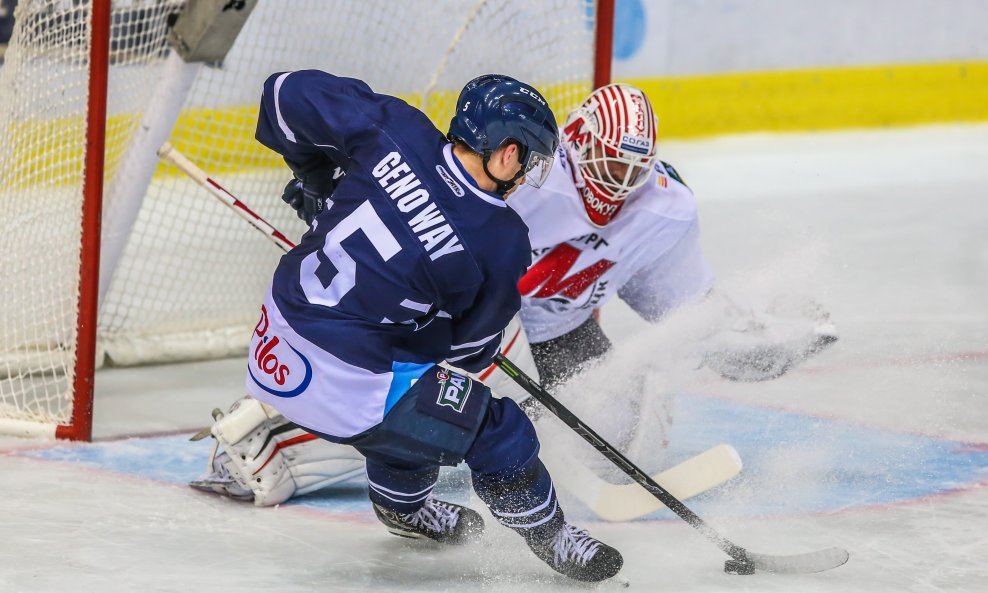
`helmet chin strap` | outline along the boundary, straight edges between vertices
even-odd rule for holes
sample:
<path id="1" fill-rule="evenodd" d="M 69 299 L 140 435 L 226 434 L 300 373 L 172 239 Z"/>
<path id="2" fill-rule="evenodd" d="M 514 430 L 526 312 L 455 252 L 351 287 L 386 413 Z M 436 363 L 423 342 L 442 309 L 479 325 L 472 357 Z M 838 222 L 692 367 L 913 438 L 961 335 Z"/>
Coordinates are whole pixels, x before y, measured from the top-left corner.
<path id="1" fill-rule="evenodd" d="M 490 179 L 496 183 L 496 189 L 494 193 L 502 197 L 503 198 L 506 192 L 516 185 L 517 180 L 524 176 L 524 167 L 521 168 L 512 179 L 505 181 L 494 176 L 489 169 L 488 165 L 492 152 L 490 151 L 484 151 L 482 163 L 484 172 Z"/>

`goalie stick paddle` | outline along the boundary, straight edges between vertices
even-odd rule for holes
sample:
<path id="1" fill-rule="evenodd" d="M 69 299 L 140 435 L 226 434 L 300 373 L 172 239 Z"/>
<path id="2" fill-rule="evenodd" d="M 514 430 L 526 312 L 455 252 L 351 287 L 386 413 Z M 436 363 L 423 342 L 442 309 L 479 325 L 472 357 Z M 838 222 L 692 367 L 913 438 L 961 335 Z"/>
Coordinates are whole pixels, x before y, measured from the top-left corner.
<path id="1" fill-rule="evenodd" d="M 603 479 L 586 467 L 585 462 L 569 452 L 566 445 L 560 444 L 553 437 L 559 435 L 550 431 L 557 427 L 536 423 L 536 428 L 540 435 L 541 447 L 540 459 L 548 470 L 558 488 L 568 492 L 601 519 L 612 522 L 624 522 L 637 519 L 665 508 L 664 504 L 637 484 L 613 484 Z M 726 444 L 720 444 L 689 458 L 670 468 L 651 476 L 652 480 L 660 484 L 676 498 L 686 500 L 721 485 L 740 473 L 743 465 L 740 456 L 734 448 Z M 535 399 L 528 395 L 527 400 Z"/>
<path id="2" fill-rule="evenodd" d="M 543 450 L 546 454 L 540 457 L 557 484 L 563 487 L 603 520 L 615 522 L 629 521 L 651 514 L 665 507 L 660 501 L 636 484 L 612 484 L 598 477 L 581 462 L 561 448 L 551 446 L 552 441 L 543 441 Z M 720 444 L 650 477 L 681 501 L 685 500 L 707 491 L 729 480 L 738 474 L 743 467 L 740 457 L 731 445 Z"/>
<path id="3" fill-rule="evenodd" d="M 495 357 L 495 364 L 562 421 L 667 507 L 733 559 L 725 563 L 725 571 L 737 574 L 751 574 L 756 570 L 784 574 L 796 574 L 822 572 L 841 566 L 849 560 L 849 553 L 841 548 L 830 548 L 802 554 L 790 555 L 771 555 L 751 552 L 725 538 L 705 522 L 682 502 L 655 481 L 600 436 L 499 352 Z"/>

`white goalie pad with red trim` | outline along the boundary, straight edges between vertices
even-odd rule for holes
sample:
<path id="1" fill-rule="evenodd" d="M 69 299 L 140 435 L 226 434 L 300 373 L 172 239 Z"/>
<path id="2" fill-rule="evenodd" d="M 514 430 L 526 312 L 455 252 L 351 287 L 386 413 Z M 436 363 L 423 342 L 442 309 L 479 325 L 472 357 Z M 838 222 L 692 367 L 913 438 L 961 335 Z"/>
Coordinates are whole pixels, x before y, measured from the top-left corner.
<path id="1" fill-rule="evenodd" d="M 294 496 L 308 493 L 364 474 L 364 458 L 352 447 L 329 442 L 309 433 L 288 421 L 271 407 L 249 397 L 236 401 L 228 413 L 217 420 L 209 430 L 225 454 L 215 457 L 219 464 L 210 462 L 211 473 L 190 484 L 197 489 L 212 491 L 240 499 L 251 499 L 241 494 L 245 490 L 252 492 L 254 504 L 258 506 L 274 506 Z M 232 487 L 231 478 L 240 488 Z"/>

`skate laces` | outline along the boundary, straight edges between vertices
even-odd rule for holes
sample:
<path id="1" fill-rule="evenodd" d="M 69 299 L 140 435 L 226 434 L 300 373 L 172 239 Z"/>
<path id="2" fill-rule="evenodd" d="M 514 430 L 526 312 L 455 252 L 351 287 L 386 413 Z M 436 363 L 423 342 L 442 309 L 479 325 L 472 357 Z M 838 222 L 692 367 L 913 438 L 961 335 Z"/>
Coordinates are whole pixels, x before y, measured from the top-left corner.
<path id="1" fill-rule="evenodd" d="M 426 500 L 424 505 L 420 510 L 413 514 L 407 514 L 402 516 L 404 520 L 412 526 L 421 527 L 440 533 L 444 533 L 454 529 L 459 519 L 459 509 L 430 498 Z"/>
<path id="2" fill-rule="evenodd" d="M 578 565 L 584 565 L 593 557 L 600 546 L 600 542 L 590 536 L 587 531 L 566 523 L 555 536 L 552 546 L 555 554 L 554 561 L 557 566 L 574 560 Z"/>

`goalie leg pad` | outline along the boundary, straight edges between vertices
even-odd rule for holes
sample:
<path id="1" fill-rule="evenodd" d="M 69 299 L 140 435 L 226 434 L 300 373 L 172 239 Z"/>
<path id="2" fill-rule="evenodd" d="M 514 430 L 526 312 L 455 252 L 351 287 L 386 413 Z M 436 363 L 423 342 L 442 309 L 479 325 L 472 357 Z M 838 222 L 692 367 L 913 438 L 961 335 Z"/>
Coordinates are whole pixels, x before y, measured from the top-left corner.
<path id="1" fill-rule="evenodd" d="M 304 494 L 364 474 L 364 459 L 356 450 L 349 446 L 329 442 L 307 432 L 287 420 L 273 408 L 251 398 L 243 398 L 234 403 L 229 412 L 214 423 L 210 431 L 224 452 L 214 460 L 212 473 L 192 483 L 193 487 L 247 500 L 252 498 L 256 506 L 270 506 L 282 503 L 293 496 Z"/>

